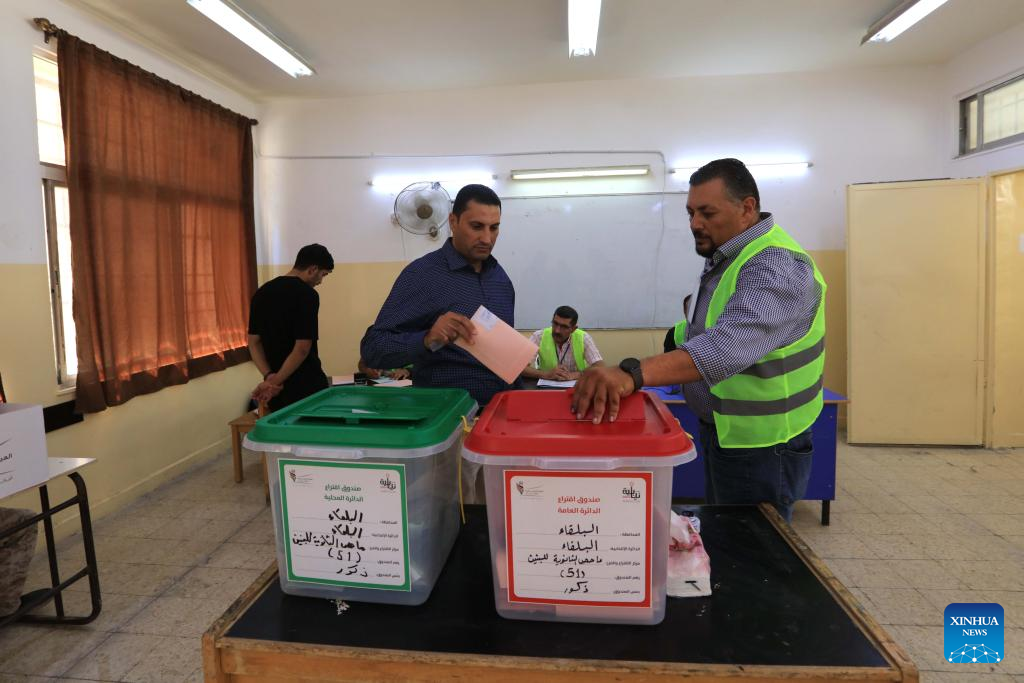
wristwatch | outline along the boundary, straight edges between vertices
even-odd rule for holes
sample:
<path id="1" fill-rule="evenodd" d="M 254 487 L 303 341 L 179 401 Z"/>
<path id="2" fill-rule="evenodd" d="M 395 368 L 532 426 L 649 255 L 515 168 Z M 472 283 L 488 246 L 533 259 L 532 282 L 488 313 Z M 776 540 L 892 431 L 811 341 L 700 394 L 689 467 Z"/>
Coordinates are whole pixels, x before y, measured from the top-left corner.
<path id="1" fill-rule="evenodd" d="M 631 375 L 634 383 L 634 391 L 639 391 L 643 385 L 643 377 L 641 369 L 641 362 L 635 358 L 626 358 L 619 363 L 619 369 Z"/>

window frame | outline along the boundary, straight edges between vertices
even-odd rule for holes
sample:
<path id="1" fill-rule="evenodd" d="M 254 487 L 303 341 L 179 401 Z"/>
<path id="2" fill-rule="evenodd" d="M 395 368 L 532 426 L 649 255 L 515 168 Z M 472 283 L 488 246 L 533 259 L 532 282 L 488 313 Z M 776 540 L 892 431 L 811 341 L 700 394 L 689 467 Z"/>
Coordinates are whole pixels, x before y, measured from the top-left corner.
<path id="1" fill-rule="evenodd" d="M 66 167 L 49 162 L 40 161 L 40 174 L 47 248 L 47 262 L 54 344 L 57 389 L 58 393 L 73 391 L 77 383 L 77 376 L 69 373 L 66 359 L 67 343 L 63 320 L 63 298 L 61 292 L 61 278 L 57 229 L 55 189 L 59 187 L 67 188 L 67 176 Z M 37 47 L 33 52 L 33 57 L 56 62 L 56 54 Z"/>
<path id="2" fill-rule="evenodd" d="M 53 328 L 58 390 L 75 389 L 77 376 L 69 373 L 66 359 L 67 355 L 66 336 L 63 321 L 63 297 L 61 291 L 61 277 L 57 233 L 55 188 L 60 187 L 67 188 L 65 168 L 49 164 L 41 164 L 43 168 L 42 177 L 42 187 L 47 244 L 48 274 Z"/>
<path id="3" fill-rule="evenodd" d="M 1024 72 L 1017 75 L 1001 81 L 991 86 L 975 92 L 969 96 L 959 100 L 958 107 L 958 156 L 962 157 L 1024 142 L 1024 131 L 1011 136 L 1005 137 L 988 143 L 984 143 L 984 96 L 1024 80 Z M 970 104 L 977 102 L 976 127 L 976 146 L 968 150 L 967 145 L 971 132 L 968 125 Z"/>

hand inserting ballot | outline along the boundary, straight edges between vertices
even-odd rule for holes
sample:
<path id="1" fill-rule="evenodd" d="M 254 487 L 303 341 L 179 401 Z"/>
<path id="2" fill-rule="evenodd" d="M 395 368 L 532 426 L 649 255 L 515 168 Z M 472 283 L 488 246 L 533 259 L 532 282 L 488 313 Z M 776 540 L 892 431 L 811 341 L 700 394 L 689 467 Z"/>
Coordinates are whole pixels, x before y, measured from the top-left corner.
<path id="1" fill-rule="evenodd" d="M 465 316 L 454 312 L 447 312 L 438 318 L 424 338 L 424 345 L 432 351 L 436 351 L 446 345 L 454 342 L 460 338 L 464 339 L 467 343 L 472 344 L 475 331 L 472 321 Z"/>

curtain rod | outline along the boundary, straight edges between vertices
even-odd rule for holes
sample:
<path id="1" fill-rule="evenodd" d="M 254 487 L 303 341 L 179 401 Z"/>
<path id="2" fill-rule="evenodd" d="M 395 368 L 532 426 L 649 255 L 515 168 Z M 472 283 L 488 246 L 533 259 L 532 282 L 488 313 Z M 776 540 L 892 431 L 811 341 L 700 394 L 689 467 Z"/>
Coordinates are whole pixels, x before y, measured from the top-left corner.
<path id="1" fill-rule="evenodd" d="M 246 119 L 253 126 L 258 125 L 258 120 L 249 118 L 235 112 L 221 105 L 184 88 L 158 75 L 148 71 L 117 56 L 107 52 L 114 59 L 138 69 L 158 81 L 174 87 L 190 96 L 209 103 L 234 115 Z M 44 34 L 44 41 L 48 44 L 51 37 L 58 37 L 62 35 L 69 35 L 67 31 L 57 26 L 46 18 L 38 17 L 33 19 L 33 23 Z"/>

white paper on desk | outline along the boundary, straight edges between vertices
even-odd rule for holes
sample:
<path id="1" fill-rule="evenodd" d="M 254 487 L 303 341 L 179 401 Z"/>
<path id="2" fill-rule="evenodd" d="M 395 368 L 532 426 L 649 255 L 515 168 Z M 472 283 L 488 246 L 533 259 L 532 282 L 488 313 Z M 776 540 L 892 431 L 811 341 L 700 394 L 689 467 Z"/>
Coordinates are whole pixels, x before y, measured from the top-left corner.
<path id="1" fill-rule="evenodd" d="M 349 375 L 333 376 L 331 378 L 331 385 L 333 386 L 348 385 L 355 384 L 354 375 L 350 374 Z"/>
<path id="2" fill-rule="evenodd" d="M 471 319 L 476 331 L 472 345 L 461 338 L 455 341 L 456 345 L 465 350 L 507 383 L 513 383 L 538 352 L 538 347 L 483 306 L 480 306 Z"/>
<path id="3" fill-rule="evenodd" d="M 538 387 L 557 388 L 573 388 L 576 384 L 577 380 L 558 380 L 538 379 L 537 384 Z"/>
<path id="4" fill-rule="evenodd" d="M 382 378 L 381 379 L 373 380 L 374 384 L 389 387 L 407 387 L 412 386 L 413 383 L 411 379 L 396 380 L 391 378 L 386 379 Z"/>

